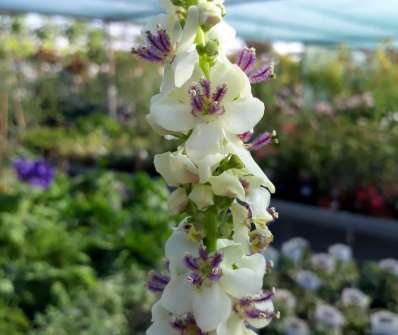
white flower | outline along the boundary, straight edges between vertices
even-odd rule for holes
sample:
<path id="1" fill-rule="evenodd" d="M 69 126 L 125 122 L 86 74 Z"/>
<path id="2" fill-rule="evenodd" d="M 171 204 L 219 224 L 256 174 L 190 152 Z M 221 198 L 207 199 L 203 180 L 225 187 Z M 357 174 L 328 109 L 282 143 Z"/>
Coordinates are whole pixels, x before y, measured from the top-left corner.
<path id="1" fill-rule="evenodd" d="M 297 272 L 296 277 L 295 279 L 297 283 L 301 288 L 311 291 L 317 291 L 321 284 L 319 277 L 314 273 L 310 271 L 302 270 L 301 270 Z"/>
<path id="2" fill-rule="evenodd" d="M 389 311 L 380 311 L 371 315 L 371 335 L 394 335 L 398 334 L 398 314 L 393 313 Z"/>
<path id="3" fill-rule="evenodd" d="M 168 185 L 177 187 L 186 184 L 190 183 L 194 183 L 198 181 L 198 169 L 188 157 L 177 151 L 178 152 L 172 153 L 168 152 L 161 154 L 156 155 L 154 160 L 155 168 L 158 173 L 162 175 Z"/>
<path id="4" fill-rule="evenodd" d="M 282 244 L 282 254 L 290 259 L 294 262 L 297 263 L 302 259 L 304 252 L 308 247 L 308 243 L 305 239 L 298 237 L 294 238 L 293 238 Z"/>
<path id="5" fill-rule="evenodd" d="M 179 18 L 173 11 L 173 7 L 167 4 L 165 7 L 171 12 L 168 14 L 162 14 L 157 16 L 147 25 L 143 29 L 143 37 L 145 41 L 145 45 L 132 51 L 145 60 L 153 62 L 162 62 L 166 63 L 166 67 L 162 84 L 161 90 L 168 90 L 177 87 L 181 87 L 192 75 L 199 58 L 194 42 L 199 26 L 199 11 L 197 6 L 191 6 L 188 11 L 184 26 L 182 28 Z"/>
<path id="6" fill-rule="evenodd" d="M 320 253 L 312 255 L 311 260 L 312 265 L 316 268 L 326 272 L 330 273 L 334 271 L 336 266 L 335 259 L 331 256 L 329 254 L 323 253 Z"/>
<path id="7" fill-rule="evenodd" d="M 284 322 L 284 335 L 308 335 L 310 334 L 308 326 L 306 322 L 296 317 L 288 317 Z"/>
<path id="8" fill-rule="evenodd" d="M 293 311 L 295 308 L 297 304 L 297 300 L 295 296 L 288 290 L 284 289 L 277 289 L 276 292 L 275 296 L 275 300 L 276 300 L 284 305 L 288 310 Z"/>
<path id="9" fill-rule="evenodd" d="M 186 143 L 186 150 L 190 157 L 200 157 L 220 152 L 221 143 L 225 136 L 224 133 L 239 134 L 251 130 L 262 117 L 264 112 L 264 104 L 252 96 L 250 84 L 246 76 L 239 67 L 228 62 L 219 62 L 212 67 L 210 74 L 211 81 L 201 80 L 200 75 L 195 79 L 201 83 L 192 84 L 186 84 L 180 88 L 154 96 L 151 101 L 150 118 L 157 126 L 172 133 L 187 133 L 193 131 Z"/>
<path id="10" fill-rule="evenodd" d="M 200 244 L 195 233 L 195 229 L 192 223 L 189 222 L 189 220 L 183 220 L 179 225 L 173 232 L 171 236 L 167 241 L 165 247 L 165 256 L 169 263 L 169 269 L 172 276 L 173 277 L 186 272 L 186 269 L 184 263 L 184 258 L 187 252 L 188 253 L 197 257 L 199 250 Z"/>
<path id="11" fill-rule="evenodd" d="M 316 307 L 314 316 L 315 320 L 322 324 L 323 326 L 328 327 L 332 329 L 339 329 L 344 325 L 345 321 L 345 319 L 342 313 L 334 307 L 330 305 L 324 304 L 318 304 Z"/>
<path id="12" fill-rule="evenodd" d="M 239 299 L 245 296 L 255 294 L 261 291 L 263 276 L 265 272 L 265 261 L 261 255 L 246 256 L 239 245 L 227 240 L 219 240 L 217 253 L 209 254 L 203 246 L 198 250 L 190 252 L 191 244 L 187 245 L 187 250 L 181 250 L 181 246 L 186 245 L 186 240 L 178 241 L 179 246 L 174 250 L 178 252 L 177 256 L 168 254 L 170 258 L 180 260 L 181 255 L 185 255 L 184 260 L 186 272 L 172 276 L 171 280 L 165 288 L 161 300 L 163 307 L 169 311 L 176 314 L 192 313 L 199 327 L 204 331 L 214 330 L 229 317 L 232 310 L 232 298 Z"/>
<path id="13" fill-rule="evenodd" d="M 335 244 L 331 246 L 330 246 L 328 250 L 329 254 L 336 258 L 336 259 L 341 261 L 343 262 L 347 262 L 352 260 L 352 250 L 350 246 L 343 244 Z"/>
<path id="14" fill-rule="evenodd" d="M 361 291 L 355 288 L 345 288 L 342 293 L 341 296 L 341 301 L 342 305 L 347 306 L 357 306 L 361 308 L 365 309 L 369 306 L 370 302 L 370 297 Z"/>
<path id="15" fill-rule="evenodd" d="M 396 276 L 398 277 L 398 260 L 390 258 L 386 259 L 384 259 L 379 262 L 379 265 L 380 269 L 390 272 Z"/>

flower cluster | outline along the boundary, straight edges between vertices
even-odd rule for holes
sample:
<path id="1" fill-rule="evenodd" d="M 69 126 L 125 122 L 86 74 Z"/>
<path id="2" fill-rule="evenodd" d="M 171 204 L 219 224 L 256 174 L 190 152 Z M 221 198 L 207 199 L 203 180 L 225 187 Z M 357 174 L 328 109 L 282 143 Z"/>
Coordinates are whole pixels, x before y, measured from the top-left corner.
<path id="1" fill-rule="evenodd" d="M 33 186 L 43 188 L 48 188 L 54 178 L 54 168 L 49 162 L 44 159 L 35 160 L 31 160 L 26 158 L 17 158 L 14 163 L 14 168 L 18 178 L 21 182 L 27 183 Z"/>
<path id="2" fill-rule="evenodd" d="M 278 282 L 278 289 L 273 300 L 275 307 L 281 311 L 281 318 L 272 323 L 267 329 L 267 333 L 278 335 L 335 335 L 352 334 L 389 335 L 398 334 L 398 297 L 396 293 L 398 289 L 398 260 L 391 258 L 384 259 L 377 262 L 369 261 L 359 264 L 353 256 L 353 251 L 350 246 L 343 244 L 335 244 L 330 246 L 326 252 L 314 253 L 308 241 L 302 238 L 296 237 L 283 243 L 280 250 L 269 247 L 263 253 L 267 261 L 271 261 L 275 264 L 272 273 L 265 277 L 265 286 L 271 286 Z"/>
<path id="3" fill-rule="evenodd" d="M 223 21 L 225 10 L 222 0 L 161 0 L 166 13 L 158 16 L 143 29 L 143 45 L 133 49 L 133 53 L 146 60 L 164 64 L 164 74 L 159 93 L 152 98 L 148 122 L 156 132 L 163 136 L 180 141 L 177 150 L 156 155 L 154 162 L 156 170 L 173 190 L 168 201 L 169 210 L 184 217 L 166 244 L 167 273 L 152 273 L 147 287 L 161 297 L 152 310 L 152 323 L 147 335 L 179 334 L 244 335 L 254 334 L 251 328 L 261 329 L 279 315 L 272 302 L 274 289 L 263 291 L 263 279 L 269 265 L 261 253 L 272 241 L 273 237 L 267 226 L 279 216 L 275 209 L 269 208 L 270 196 L 276 189 L 254 160 L 251 153 L 274 141 L 275 132 L 266 132 L 253 137 L 253 129 L 264 115 L 264 104 L 252 95 L 251 85 L 268 80 L 273 76 L 272 66 L 265 64 L 257 65 L 255 49 L 246 48 L 239 53 L 234 64 L 225 55 L 225 46 L 234 36 L 234 30 Z"/>

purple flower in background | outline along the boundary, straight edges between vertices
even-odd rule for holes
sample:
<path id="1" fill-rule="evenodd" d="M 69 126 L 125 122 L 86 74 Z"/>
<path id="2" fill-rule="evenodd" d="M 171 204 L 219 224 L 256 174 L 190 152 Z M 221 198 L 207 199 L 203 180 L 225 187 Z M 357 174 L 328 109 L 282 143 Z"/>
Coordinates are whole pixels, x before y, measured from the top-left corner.
<path id="1" fill-rule="evenodd" d="M 14 168 L 16 173 L 19 180 L 30 185 L 39 187 L 44 188 L 48 188 L 54 178 L 54 168 L 49 162 L 44 159 L 35 160 L 31 160 L 26 158 L 18 158 L 14 163 Z"/>

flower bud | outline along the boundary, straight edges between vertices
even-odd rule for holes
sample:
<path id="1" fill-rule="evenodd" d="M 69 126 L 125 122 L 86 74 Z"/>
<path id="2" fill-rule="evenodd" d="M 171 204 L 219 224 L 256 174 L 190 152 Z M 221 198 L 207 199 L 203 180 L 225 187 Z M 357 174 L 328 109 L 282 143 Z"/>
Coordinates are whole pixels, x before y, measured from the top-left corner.
<path id="1" fill-rule="evenodd" d="M 207 31 L 209 30 L 220 22 L 221 22 L 224 10 L 223 9 L 223 5 L 212 2 L 205 2 L 198 4 L 199 12 L 199 21 L 204 30 Z"/>
<path id="2" fill-rule="evenodd" d="M 183 188 L 178 188 L 171 194 L 168 200 L 168 207 L 171 212 L 175 214 L 181 213 L 186 207 L 188 204 L 188 197 L 185 189 Z"/>

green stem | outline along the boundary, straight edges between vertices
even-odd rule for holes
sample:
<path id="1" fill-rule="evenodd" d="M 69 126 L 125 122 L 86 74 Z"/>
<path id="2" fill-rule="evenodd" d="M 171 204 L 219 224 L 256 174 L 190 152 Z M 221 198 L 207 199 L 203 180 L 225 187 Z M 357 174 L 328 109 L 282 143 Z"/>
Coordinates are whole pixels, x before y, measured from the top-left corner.
<path id="1" fill-rule="evenodd" d="M 209 79 L 211 66 L 208 58 L 206 54 L 202 54 L 204 55 L 200 55 L 199 64 L 206 78 Z M 195 41 L 196 45 L 200 46 L 205 47 L 207 42 L 207 33 L 204 32 L 202 28 L 199 27 L 196 36 Z"/>
<path id="2" fill-rule="evenodd" d="M 205 224 L 204 224 L 206 236 L 205 241 L 205 245 L 207 248 L 208 252 L 212 252 L 216 251 L 216 247 L 218 235 L 217 217 L 217 213 L 215 209 L 209 209 L 208 214 L 205 219 Z"/>

